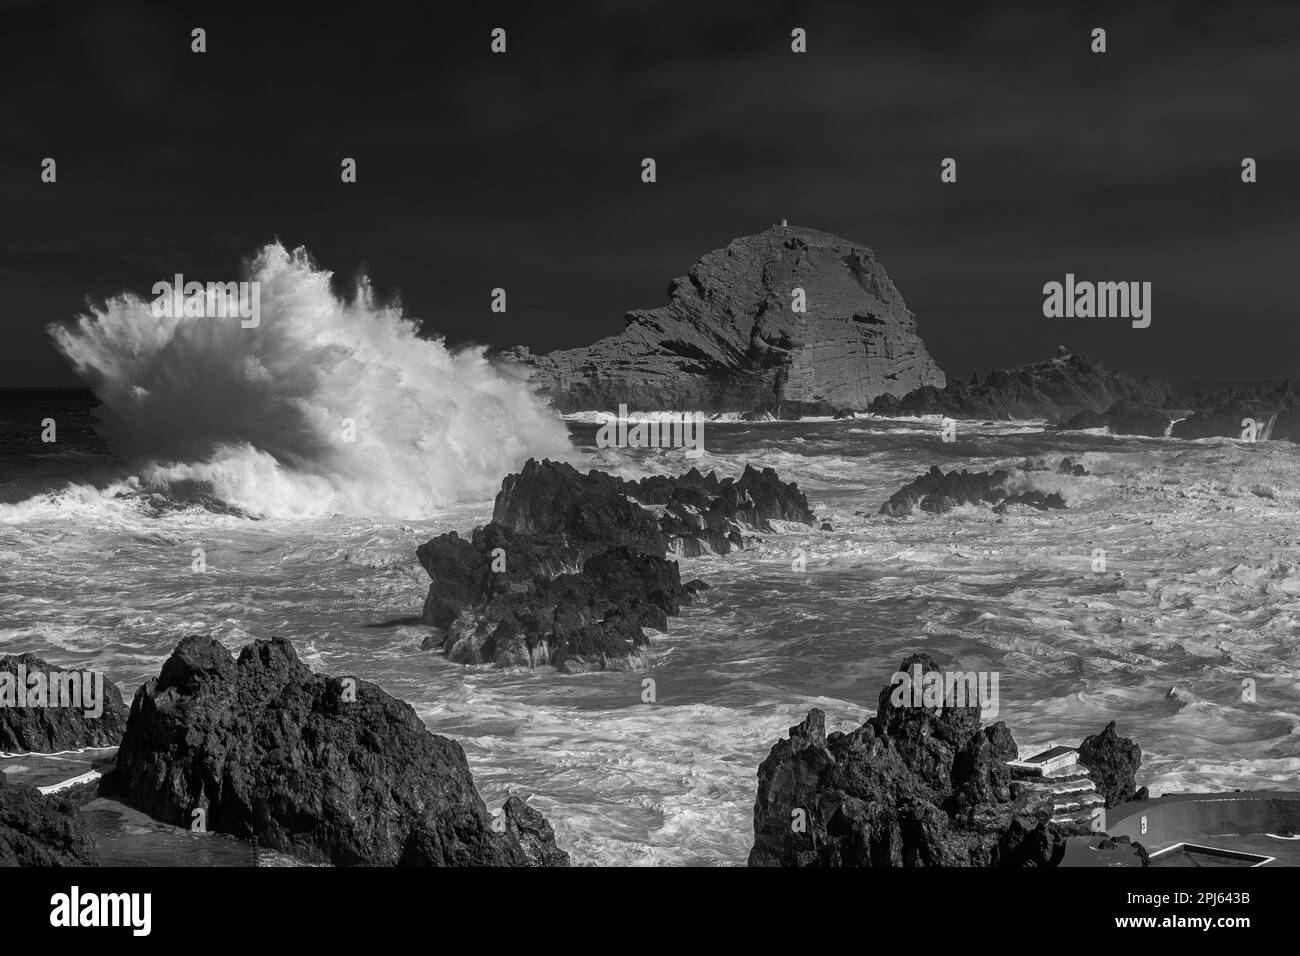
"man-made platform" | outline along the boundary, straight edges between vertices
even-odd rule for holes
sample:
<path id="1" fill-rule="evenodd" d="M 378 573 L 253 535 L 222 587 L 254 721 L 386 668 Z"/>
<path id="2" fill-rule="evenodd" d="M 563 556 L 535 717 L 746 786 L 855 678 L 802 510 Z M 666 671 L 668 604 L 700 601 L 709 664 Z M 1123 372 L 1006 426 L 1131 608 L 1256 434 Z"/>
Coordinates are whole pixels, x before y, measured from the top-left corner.
<path id="1" fill-rule="evenodd" d="M 1106 832 L 1112 837 L 1124 836 L 1143 845 L 1151 853 L 1151 866 L 1300 866 L 1300 791 L 1247 791 L 1243 792 L 1175 794 L 1126 804 L 1105 812 Z M 1112 862 L 1092 847 L 1096 840 L 1071 840 L 1063 866 L 1134 865 L 1125 858 L 1123 862 Z"/>
<path id="2" fill-rule="evenodd" d="M 1078 763 L 1078 752 L 1076 748 L 1063 746 L 1056 746 L 1023 760 L 1010 761 L 1009 764 L 1019 776 L 1039 774 L 1045 775 L 1056 773 Z"/>

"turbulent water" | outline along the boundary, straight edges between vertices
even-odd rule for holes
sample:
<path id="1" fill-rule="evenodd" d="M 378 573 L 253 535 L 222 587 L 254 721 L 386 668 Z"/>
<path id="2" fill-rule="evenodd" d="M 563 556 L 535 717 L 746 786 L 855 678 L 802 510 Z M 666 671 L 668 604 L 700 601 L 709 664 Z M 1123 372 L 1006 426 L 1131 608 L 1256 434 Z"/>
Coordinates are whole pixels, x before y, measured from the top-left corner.
<path id="1" fill-rule="evenodd" d="M 112 302 L 60 340 L 101 389 L 107 434 L 130 449 L 129 459 L 94 437 L 88 397 L 79 393 L 9 393 L 0 398 L 0 653 L 30 651 L 62 666 L 103 668 L 129 698 L 186 634 L 214 634 L 233 649 L 254 638 L 286 635 L 314 669 L 368 678 L 414 706 L 430 728 L 462 742 L 477 784 L 492 808 L 516 788 L 554 823 L 559 844 L 580 864 L 739 864 L 750 846 L 756 769 L 773 742 L 813 706 L 826 710 L 830 727 L 847 728 L 872 712 L 880 686 L 904 654 L 919 648 L 960 669 L 1000 673 L 1000 713 L 1024 750 L 1054 742 L 1075 743 L 1113 718 L 1145 751 L 1141 780 L 1154 791 L 1293 788 L 1300 768 L 1300 447 L 1289 443 L 1196 442 L 1052 433 L 1032 424 L 967 425 L 947 444 L 936 420 L 706 424 L 704 458 L 686 463 L 679 452 L 596 449 L 594 423 L 559 423 L 473 353 L 459 356 L 420 338 L 397 312 L 335 300 L 306 261 L 270 248 L 255 266 L 277 292 L 261 323 L 286 325 L 262 344 L 192 339 L 179 327 L 146 341 L 138 301 Z M 797 481 L 832 532 L 790 526 L 738 554 L 683 560 L 683 578 L 703 577 L 713 588 L 654 640 L 646 671 L 562 676 L 549 670 L 465 668 L 419 648 L 427 632 L 417 619 L 428 581 L 413 552 L 429 536 L 487 521 L 500 479 L 530 454 L 549 454 L 632 477 L 698 466 L 734 476 L 750 462 Z M 893 521 L 876 513 L 889 494 L 929 467 L 1018 468 L 1020 486 L 1063 493 L 1069 510 L 995 515 L 983 508 Z M 94 819 L 113 860 L 195 861 L 192 850 L 151 831 L 148 821 L 101 808 Z M 352 411 L 373 423 L 369 446 L 339 450 L 327 440 L 335 419 Z M 206 349 L 270 369 L 227 381 Z M 275 406 L 244 431 L 240 416 L 259 406 L 243 387 Z M 1061 456 L 1083 462 L 1091 476 L 1057 476 Z M 168 431 L 206 404 L 190 437 Z M 234 851 L 214 842 L 199 862 L 223 862 Z M 38 442 L 44 418 L 57 420 L 58 442 Z M 655 678 L 656 702 L 642 703 L 644 677 Z M 193 570 L 199 547 L 207 570 Z"/>

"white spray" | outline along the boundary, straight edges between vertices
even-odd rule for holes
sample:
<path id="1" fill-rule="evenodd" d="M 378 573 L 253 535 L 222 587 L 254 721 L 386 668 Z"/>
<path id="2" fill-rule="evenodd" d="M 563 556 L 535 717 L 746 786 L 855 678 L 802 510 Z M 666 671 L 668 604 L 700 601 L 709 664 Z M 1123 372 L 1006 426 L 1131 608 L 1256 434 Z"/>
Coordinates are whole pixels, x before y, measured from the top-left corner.
<path id="1" fill-rule="evenodd" d="M 274 242 L 245 265 L 247 278 L 260 284 L 261 319 L 255 328 L 237 321 L 156 315 L 150 304 L 129 293 L 114 298 L 70 326 L 50 326 L 56 344 L 98 393 L 102 431 L 117 455 L 135 464 L 145 482 L 209 481 L 218 497 L 251 511 L 281 517 L 339 512 L 413 518 L 453 503 L 491 497 L 505 475 L 531 456 L 565 456 L 570 447 L 564 423 L 530 393 L 525 384 L 492 368 L 479 347 L 453 353 L 439 340 L 420 338 L 417 323 L 403 316 L 399 305 L 377 307 L 367 281 L 361 278 L 353 301 L 342 301 L 330 291 L 330 273 L 316 267 L 301 247 L 290 253 Z"/>

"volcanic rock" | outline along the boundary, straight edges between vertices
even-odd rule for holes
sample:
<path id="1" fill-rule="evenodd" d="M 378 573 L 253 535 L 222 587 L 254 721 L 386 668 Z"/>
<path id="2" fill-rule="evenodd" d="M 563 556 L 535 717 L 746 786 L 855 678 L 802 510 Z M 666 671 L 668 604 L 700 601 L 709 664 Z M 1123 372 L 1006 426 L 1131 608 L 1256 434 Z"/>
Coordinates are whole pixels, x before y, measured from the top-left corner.
<path id="1" fill-rule="evenodd" d="M 759 769 L 750 866 L 1056 866 L 1065 850 L 1064 836 L 1050 823 L 1054 805 L 1044 791 L 1027 791 L 1012 797 L 1007 762 L 1017 751 L 1004 723 L 981 728 L 979 706 L 957 707 L 951 698 L 940 707 L 897 706 L 891 699 L 893 684 L 886 684 L 880 693 L 877 715 L 852 732 L 826 734 L 823 711 L 814 710 L 775 745 Z M 923 673 L 940 670 L 930 656 L 916 653 L 902 662 L 899 671 L 908 672 L 917 664 Z"/>
<path id="2" fill-rule="evenodd" d="M 991 472 L 950 471 L 946 474 L 933 465 L 928 472 L 902 487 L 881 506 L 879 513 L 894 517 L 903 517 L 913 514 L 918 506 L 923 511 L 936 514 L 945 513 L 960 505 L 999 502 L 1009 494 L 1004 486 L 1011 476 L 1004 469 Z"/>
<path id="3" fill-rule="evenodd" d="M 79 699 L 65 692 L 75 681 L 78 686 L 95 672 L 62 670 L 31 654 L 0 656 L 0 672 L 7 672 L 17 683 L 20 673 L 26 677 L 39 672 L 45 685 L 59 684 L 61 705 L 57 706 L 0 706 L 0 753 L 55 753 L 93 747 L 116 747 L 126 726 L 127 711 L 120 692 L 112 681 L 102 674 L 102 712 L 97 716 L 89 715 L 85 706 L 68 706 L 69 702 L 89 703 L 90 699 L 83 694 Z"/>
<path id="4" fill-rule="evenodd" d="M 1080 764 L 1087 768 L 1099 793 L 1104 797 L 1106 808 L 1117 807 L 1135 798 L 1136 792 L 1136 775 L 1141 763 L 1141 747 L 1131 738 L 1120 738 L 1116 731 L 1116 722 L 1111 720 L 1101 733 L 1085 738 L 1078 748 Z"/>
<path id="5" fill-rule="evenodd" d="M 818 230 L 778 225 L 756 235 L 742 237 L 700 259 L 687 275 L 671 281 L 667 307 L 628 312 L 624 331 L 589 346 L 536 357 L 523 348 L 505 356 L 532 368 L 532 384 L 560 411 L 632 409 L 762 413 L 776 406 L 808 415 L 836 409 L 862 410 L 879 395 L 900 395 L 923 385 L 943 386 L 945 379 L 917 334 L 915 319 L 872 250 Z M 792 312 L 794 290 L 803 289 L 807 312 Z"/>
<path id="6" fill-rule="evenodd" d="M 773 530 L 772 520 L 811 524 L 814 518 L 804 495 L 769 469 L 747 467 L 738 480 L 692 470 L 680 477 L 652 476 L 633 483 L 595 470 L 584 475 L 568 464 L 530 460 L 519 474 L 506 477 L 495 503 L 493 520 L 466 539 L 451 531 L 419 546 L 416 557 L 432 578 L 422 618 L 439 629 L 424 645 L 440 648 L 458 663 L 539 666 L 550 664 L 568 673 L 633 667 L 647 641 L 642 628 L 661 630 L 704 586 L 700 581 L 681 584 L 678 565 L 665 554 L 725 553 L 744 542 L 747 532 Z"/>
<path id="7" fill-rule="evenodd" d="M 428 730 L 411 707 L 366 681 L 313 674 L 283 637 L 257 641 L 243 648 L 237 660 L 215 639 L 195 636 L 181 641 L 157 677 L 137 690 L 114 768 L 102 778 L 101 790 L 162 821 L 189 828 L 203 809 L 205 829 L 233 834 L 308 861 L 348 865 L 461 866 L 567 865 L 544 818 L 517 799 L 507 800 L 496 826 L 476 790 L 461 746 Z"/>
<path id="8" fill-rule="evenodd" d="M 917 508 L 927 513 L 944 514 L 961 505 L 992 504 L 994 513 L 1003 514 L 1012 505 L 1024 505 L 1041 510 L 1067 508 L 1061 494 L 1030 490 L 1012 495 L 1005 487 L 1011 476 L 1007 471 L 1001 469 L 991 472 L 952 471 L 945 473 L 935 465 L 929 471 L 903 486 L 881 506 L 878 513 L 893 517 L 904 517 L 914 514 Z"/>
<path id="9" fill-rule="evenodd" d="M 58 796 L 46 796 L 34 787 L 6 784 L 0 774 L 0 867 L 32 866 L 43 867 L 96 866 L 95 844 L 77 807 Z"/>

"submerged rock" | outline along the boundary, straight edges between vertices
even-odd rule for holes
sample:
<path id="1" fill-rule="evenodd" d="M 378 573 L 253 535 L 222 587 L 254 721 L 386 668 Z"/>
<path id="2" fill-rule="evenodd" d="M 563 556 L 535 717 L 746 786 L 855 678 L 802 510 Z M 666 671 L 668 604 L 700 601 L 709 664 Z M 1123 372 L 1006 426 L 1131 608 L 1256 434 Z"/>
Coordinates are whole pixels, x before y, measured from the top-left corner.
<path id="1" fill-rule="evenodd" d="M 31 654 L 0 656 L 0 753 L 56 753 L 94 747 L 116 747 L 126 726 L 127 711 L 117 686 L 102 673 L 58 668 Z M 43 688 L 39 705 L 22 701 L 36 701 L 32 691 L 34 681 Z"/>
<path id="2" fill-rule="evenodd" d="M 308 861 L 348 865 L 465 866 L 567 865 L 567 855 L 556 847 L 549 823 L 517 798 L 508 800 L 495 823 L 476 790 L 461 746 L 428 730 L 411 707 L 366 681 L 313 674 L 284 638 L 255 641 L 234 658 L 216 639 L 195 636 L 181 641 L 157 677 L 138 689 L 114 767 L 103 778 L 100 790 L 159 820 L 188 828 L 201 818 L 205 829 L 233 834 Z"/>
<path id="3" fill-rule="evenodd" d="M 687 274 L 669 284 L 667 307 L 627 313 L 625 330 L 590 346 L 534 357 L 525 349 L 512 350 L 506 357 L 531 368 L 533 385 L 560 411 L 632 409 L 764 413 L 778 405 L 805 414 L 833 414 L 835 410 L 864 410 L 872 399 L 883 394 L 899 395 L 923 385 L 943 386 L 945 379 L 917 334 L 915 319 L 872 250 L 818 230 L 778 225 L 760 234 L 742 237 L 700 259 Z M 792 311 L 796 289 L 802 291 L 807 311 Z"/>
<path id="4" fill-rule="evenodd" d="M 550 664 L 566 672 L 632 667 L 648 641 L 641 628 L 663 629 L 702 588 L 702 582 L 681 583 L 677 563 L 665 557 L 669 551 L 680 554 L 727 553 L 754 531 L 771 531 L 775 520 L 812 524 L 813 516 L 804 495 L 769 469 L 747 468 L 738 480 L 692 470 L 680 477 L 654 476 L 632 483 L 598 471 L 583 474 L 567 464 L 530 460 L 519 474 L 507 477 L 495 502 L 493 520 L 466 539 L 451 531 L 418 547 L 417 557 L 432 579 L 422 618 L 439 629 L 424 646 L 440 646 L 448 657 L 458 663 L 539 666 Z"/>
<path id="5" fill-rule="evenodd" d="M 1007 761 L 1016 755 L 1015 743 L 1003 722 L 981 728 L 979 705 L 960 707 L 950 698 L 940 707 L 900 706 L 892 702 L 893 683 L 881 688 L 877 715 L 852 732 L 826 734 L 823 711 L 814 710 L 773 748 L 760 767 L 754 817 L 755 840 L 749 856 L 750 866 L 1054 866 L 1064 853 L 1064 837 L 1050 822 L 1054 804 L 1042 790 L 1012 795 Z M 927 654 L 915 654 L 902 661 L 900 672 L 940 670 Z"/>

